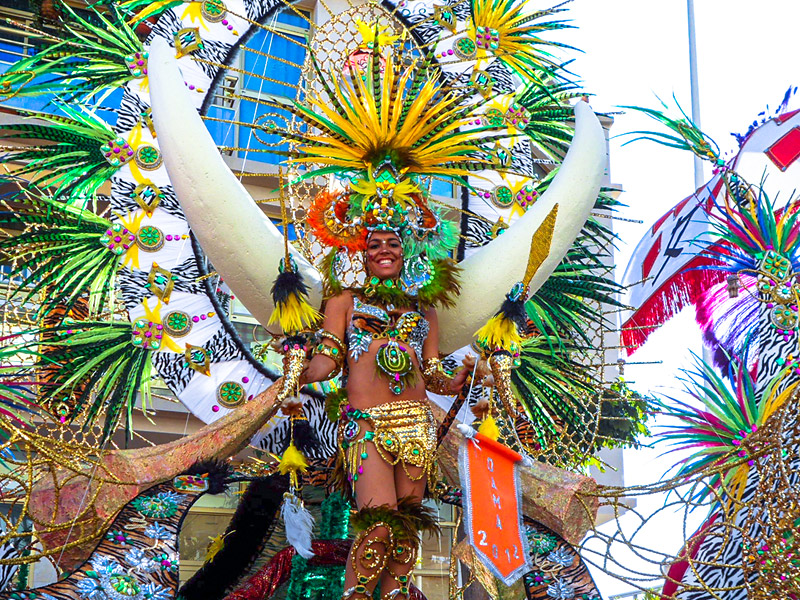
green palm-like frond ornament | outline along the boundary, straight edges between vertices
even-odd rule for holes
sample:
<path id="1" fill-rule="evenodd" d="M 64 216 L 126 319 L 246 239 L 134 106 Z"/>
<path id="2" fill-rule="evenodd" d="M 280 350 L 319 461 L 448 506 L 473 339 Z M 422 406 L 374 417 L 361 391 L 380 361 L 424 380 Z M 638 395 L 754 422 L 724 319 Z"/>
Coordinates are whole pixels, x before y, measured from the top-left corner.
<path id="1" fill-rule="evenodd" d="M 5 210 L 0 213 L 0 225 L 18 233 L 0 241 L 0 249 L 14 266 L 9 277 L 21 280 L 14 293 L 22 297 L 25 303 L 34 303 L 37 307 L 37 319 L 50 314 L 58 307 L 66 315 L 80 299 L 87 299 L 89 315 L 95 315 L 108 306 L 114 294 L 114 282 L 119 263 L 120 252 L 115 253 L 107 243 L 115 225 L 89 211 L 53 200 L 33 186 L 24 191 L 15 193 L 3 201 Z"/>
<path id="2" fill-rule="evenodd" d="M 128 25 L 114 4 L 108 4 L 108 16 L 91 7 L 92 17 L 101 25 L 96 25 L 79 15 L 67 3 L 61 3 L 61 7 L 68 15 L 65 27 L 71 35 L 68 40 L 60 40 L 44 35 L 46 46 L 31 57 L 23 59 L 14 65 L 9 73 L 0 76 L 0 87 L 6 82 L 12 87 L 17 84 L 19 96 L 55 95 L 68 102 L 84 101 L 90 96 L 95 96 L 92 103 L 101 104 L 107 94 L 135 78 L 147 76 L 146 55 L 142 44 Z M 137 54 L 139 59 L 144 65 L 137 65 Z M 25 85 L 18 85 L 26 79 Z"/>
<path id="3" fill-rule="evenodd" d="M 522 129 L 534 145 L 555 157 L 561 157 L 565 154 L 574 132 L 574 110 L 569 101 L 584 96 L 584 92 L 579 91 L 578 86 L 572 82 L 558 81 L 546 81 L 544 85 L 531 84 L 526 87 L 517 98 L 517 103 L 525 108 L 527 122 Z"/>
<path id="4" fill-rule="evenodd" d="M 680 118 L 672 118 L 665 113 L 669 108 L 663 101 L 659 100 L 665 111 L 634 106 L 621 106 L 620 108 L 632 110 L 643 113 L 671 130 L 672 134 L 650 131 L 636 131 L 628 134 L 635 137 L 627 141 L 625 145 L 643 139 L 655 142 L 670 147 L 691 152 L 702 159 L 724 164 L 724 160 L 720 156 L 720 150 L 715 141 L 700 130 L 680 106 L 676 104 L 681 114 Z"/>
<path id="5" fill-rule="evenodd" d="M 516 0 L 472 0 L 472 30 L 478 51 L 478 58 L 485 58 L 495 56 L 524 79 L 542 84 L 560 70 L 559 62 L 552 52 L 555 48 L 576 50 L 571 46 L 541 37 L 545 33 L 573 27 L 567 21 L 552 18 L 568 9 L 563 8 L 567 1 L 547 9 L 530 12 L 527 3 Z"/>
<path id="6" fill-rule="evenodd" d="M 133 411 L 140 397 L 143 409 L 151 403 L 150 383 L 152 376 L 152 351 L 134 342 L 133 325 L 129 322 L 85 321 L 65 322 L 61 325 L 27 333 L 37 335 L 37 340 L 22 342 L 12 348 L 20 352 L 38 352 L 38 361 L 31 373 L 48 373 L 46 381 L 39 386 L 38 403 L 53 410 L 67 423 L 79 420 L 84 428 L 92 428 L 101 414 L 105 414 L 102 430 L 103 440 L 110 438 L 124 418 L 125 432 L 132 431 Z"/>
<path id="7" fill-rule="evenodd" d="M 93 201 L 98 190 L 117 170 L 120 166 L 111 164 L 105 157 L 101 147 L 118 139 L 113 130 L 89 108 L 79 105 L 71 105 L 58 101 L 54 104 L 63 112 L 63 116 L 21 111 L 30 121 L 3 125 L 5 142 L 23 142 L 18 146 L 4 146 L 5 154 L 0 157 L 0 164 L 20 162 L 24 164 L 13 171 L 14 176 L 31 176 L 31 182 L 41 188 L 52 188 L 53 196 L 64 202 L 84 206 Z"/>

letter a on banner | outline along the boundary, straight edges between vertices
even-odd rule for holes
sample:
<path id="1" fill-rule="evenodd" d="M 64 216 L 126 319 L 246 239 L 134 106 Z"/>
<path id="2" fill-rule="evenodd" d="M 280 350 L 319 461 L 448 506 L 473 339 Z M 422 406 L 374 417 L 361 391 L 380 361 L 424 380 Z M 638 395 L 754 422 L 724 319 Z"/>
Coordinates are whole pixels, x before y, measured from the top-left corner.
<path id="1" fill-rule="evenodd" d="M 463 506 L 468 537 L 479 558 L 504 585 L 511 585 L 531 569 L 526 537 L 521 520 L 521 507 L 517 468 L 522 459 L 521 455 L 505 446 L 476 432 L 474 438 L 464 440 L 459 450 L 459 466 L 461 483 L 463 490 Z"/>

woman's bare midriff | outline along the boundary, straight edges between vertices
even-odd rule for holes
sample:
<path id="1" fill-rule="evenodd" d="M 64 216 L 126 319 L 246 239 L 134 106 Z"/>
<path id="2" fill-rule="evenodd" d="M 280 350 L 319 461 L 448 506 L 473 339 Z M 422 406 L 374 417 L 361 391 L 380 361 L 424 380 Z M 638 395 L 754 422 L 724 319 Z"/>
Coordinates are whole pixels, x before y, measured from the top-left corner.
<path id="1" fill-rule="evenodd" d="M 356 362 L 348 356 L 348 365 L 349 371 L 346 389 L 348 394 L 348 402 L 355 408 L 362 410 L 392 401 L 427 399 L 425 386 L 417 359 L 413 350 L 409 349 L 413 364 L 417 382 L 413 386 L 409 386 L 399 395 L 393 394 L 389 388 L 389 378 L 380 371 L 376 362 L 376 354 L 381 345 L 389 341 L 385 339 L 372 340 L 368 351 L 363 353 Z"/>

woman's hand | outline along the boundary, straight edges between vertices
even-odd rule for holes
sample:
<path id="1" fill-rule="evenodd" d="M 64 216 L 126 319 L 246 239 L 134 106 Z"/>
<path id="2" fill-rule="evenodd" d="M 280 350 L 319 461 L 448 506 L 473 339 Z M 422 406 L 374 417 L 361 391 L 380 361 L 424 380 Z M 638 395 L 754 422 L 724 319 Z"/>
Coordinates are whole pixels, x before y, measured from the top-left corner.
<path id="1" fill-rule="evenodd" d="M 450 391 L 455 394 L 459 393 L 466 382 L 467 378 L 471 373 L 475 366 L 475 357 L 470 354 L 466 354 L 462 360 L 463 367 L 457 371 L 450 382 Z"/>

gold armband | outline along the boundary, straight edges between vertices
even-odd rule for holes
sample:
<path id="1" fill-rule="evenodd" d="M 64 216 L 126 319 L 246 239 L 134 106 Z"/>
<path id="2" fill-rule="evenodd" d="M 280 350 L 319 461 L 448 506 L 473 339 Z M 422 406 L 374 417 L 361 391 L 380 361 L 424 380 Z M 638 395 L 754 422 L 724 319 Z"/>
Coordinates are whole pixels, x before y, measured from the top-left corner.
<path id="1" fill-rule="evenodd" d="M 321 341 L 325 339 L 329 340 L 343 355 L 345 343 L 336 335 L 331 332 L 324 329 L 319 329 L 316 333 L 317 336 Z"/>
<path id="2" fill-rule="evenodd" d="M 314 355 L 323 355 L 333 360 L 336 365 L 336 369 L 337 371 L 342 369 L 344 362 L 344 357 L 342 352 L 338 348 L 332 347 L 320 342 L 315 348 Z"/>
<path id="3" fill-rule="evenodd" d="M 331 373 L 330 377 L 335 376 L 343 367 L 345 358 L 343 344 L 339 338 L 334 334 L 323 329 L 317 331 L 317 335 L 320 341 L 315 348 L 314 354 L 322 355 L 327 357 L 334 361 L 336 367 L 335 371 Z M 323 342 L 326 340 L 330 341 L 333 345 L 328 345 Z"/>
<path id="4" fill-rule="evenodd" d="M 422 361 L 422 374 L 426 389 L 436 394 L 449 395 L 454 395 L 450 387 L 453 377 L 447 374 L 442 366 L 439 358 L 429 358 Z"/>

